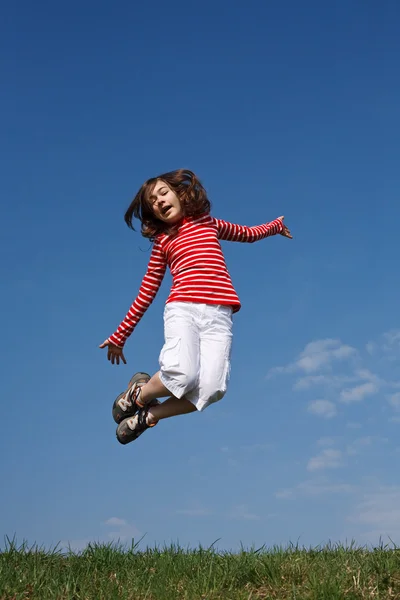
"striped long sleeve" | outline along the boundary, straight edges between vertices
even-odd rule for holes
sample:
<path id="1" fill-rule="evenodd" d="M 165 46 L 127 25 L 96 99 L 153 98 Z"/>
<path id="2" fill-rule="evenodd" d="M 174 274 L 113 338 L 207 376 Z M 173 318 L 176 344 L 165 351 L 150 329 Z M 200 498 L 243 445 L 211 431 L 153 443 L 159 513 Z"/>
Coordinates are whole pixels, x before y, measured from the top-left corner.
<path id="1" fill-rule="evenodd" d="M 231 306 L 234 312 L 240 311 L 241 303 L 230 277 L 219 240 L 246 242 L 251 243 L 282 232 L 285 227 L 279 218 L 269 223 L 251 227 L 234 224 L 214 218 L 208 214 L 197 217 L 185 217 L 176 235 L 160 234 L 154 242 L 146 274 L 143 279 L 137 296 L 126 316 L 113 335 L 107 339 L 115 345 L 122 347 L 152 302 L 161 284 L 168 265 L 174 282 L 166 302 L 196 302 Z"/>
<path id="2" fill-rule="evenodd" d="M 278 219 L 268 223 L 252 227 L 230 223 L 219 219 L 213 219 L 217 226 L 218 234 L 218 238 L 222 240 L 252 243 L 273 235 L 275 235 L 282 232 L 284 228 L 282 221 Z"/>
<path id="3" fill-rule="evenodd" d="M 167 263 L 162 249 L 157 241 L 155 241 L 152 250 L 148 265 L 147 271 L 143 279 L 137 296 L 130 308 L 126 316 L 117 329 L 109 338 L 110 342 L 122 348 L 126 341 L 154 299 L 158 291 L 164 277 L 166 271 Z"/>

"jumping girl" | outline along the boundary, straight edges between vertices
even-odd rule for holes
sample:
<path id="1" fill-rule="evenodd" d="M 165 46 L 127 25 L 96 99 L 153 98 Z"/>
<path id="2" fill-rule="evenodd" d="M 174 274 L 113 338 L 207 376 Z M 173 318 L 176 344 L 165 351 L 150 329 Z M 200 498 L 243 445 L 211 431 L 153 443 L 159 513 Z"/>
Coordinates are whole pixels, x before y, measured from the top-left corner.
<path id="1" fill-rule="evenodd" d="M 272 222 L 252 227 L 237 225 L 210 216 L 211 204 L 199 179 L 190 170 L 177 170 L 148 180 L 143 184 L 125 214 L 125 222 L 133 230 L 133 216 L 141 221 L 141 234 L 153 242 L 149 264 L 137 296 L 126 316 L 113 335 L 99 346 L 108 349 L 108 359 L 113 364 L 127 363 L 123 353 L 124 344 L 156 296 L 168 266 L 172 274 L 173 284 L 164 309 L 164 328 L 165 342 L 159 357 L 160 370 L 151 377 L 145 373 L 136 373 L 130 381 L 128 387 L 114 402 L 112 413 L 117 424 L 117 440 L 124 445 L 136 439 L 147 429 L 156 425 L 161 419 L 203 410 L 211 404 L 220 400 L 226 393 L 229 378 L 232 337 L 232 314 L 240 310 L 241 305 L 229 275 L 219 240 L 223 240 L 252 243 L 277 233 L 292 239 L 289 229 L 284 225 L 282 216 Z M 161 404 L 157 398 L 170 397 Z"/>

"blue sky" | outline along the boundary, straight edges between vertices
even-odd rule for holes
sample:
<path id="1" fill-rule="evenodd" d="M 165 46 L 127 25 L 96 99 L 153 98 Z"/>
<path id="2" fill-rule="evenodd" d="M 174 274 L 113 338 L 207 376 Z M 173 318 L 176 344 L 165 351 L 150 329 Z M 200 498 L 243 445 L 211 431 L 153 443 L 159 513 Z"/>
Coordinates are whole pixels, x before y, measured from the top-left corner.
<path id="1" fill-rule="evenodd" d="M 144 537 L 142 546 L 174 541 L 193 546 L 219 541 L 220 548 L 298 542 L 305 545 L 348 540 L 371 544 L 388 535 L 400 544 L 400 477 L 398 473 L 400 413 L 400 341 L 398 264 L 400 89 L 398 77 L 400 8 L 396 0 L 323 3 L 317 1 L 268 3 L 260 1 L 184 3 L 180 1 L 143 3 L 119 2 L 29 3 L 25 0 L 7 6 L 1 26 L 3 89 L 1 99 L 2 294 L 0 298 L 2 357 L 0 439 L 0 534 L 48 545 L 60 542 L 80 549 L 90 540 L 104 541 Z M 181 166 L 195 171 L 207 188 L 215 217 L 254 226 L 283 214 L 296 239 L 273 238 L 251 245 L 223 243 L 226 260 L 244 308 L 235 316 L 231 382 L 226 398 L 203 413 L 167 420 L 126 448 L 116 443 L 111 404 L 135 371 L 156 372 L 163 338 L 162 311 L 171 281 L 168 275 L 155 301 L 126 345 L 127 366 L 111 367 L 98 345 L 115 330 L 137 292 L 149 258 L 149 243 L 124 225 L 123 213 L 144 179 Z"/>

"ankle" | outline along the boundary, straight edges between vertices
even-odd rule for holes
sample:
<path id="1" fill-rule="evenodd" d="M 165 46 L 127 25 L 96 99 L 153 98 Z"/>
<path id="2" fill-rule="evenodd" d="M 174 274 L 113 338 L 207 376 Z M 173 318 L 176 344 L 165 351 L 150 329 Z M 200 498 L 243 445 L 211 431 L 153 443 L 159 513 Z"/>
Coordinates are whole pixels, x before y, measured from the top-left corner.
<path id="1" fill-rule="evenodd" d="M 147 425 L 151 426 L 157 424 L 157 423 L 159 419 L 153 414 L 152 409 L 149 409 L 149 410 L 146 417 L 146 421 Z"/>
<path id="2" fill-rule="evenodd" d="M 146 392 L 145 387 L 146 389 L 147 384 L 142 385 L 144 386 L 140 386 L 140 389 L 138 393 L 137 402 L 139 405 L 144 407 L 148 402 L 148 398 L 146 396 Z"/>

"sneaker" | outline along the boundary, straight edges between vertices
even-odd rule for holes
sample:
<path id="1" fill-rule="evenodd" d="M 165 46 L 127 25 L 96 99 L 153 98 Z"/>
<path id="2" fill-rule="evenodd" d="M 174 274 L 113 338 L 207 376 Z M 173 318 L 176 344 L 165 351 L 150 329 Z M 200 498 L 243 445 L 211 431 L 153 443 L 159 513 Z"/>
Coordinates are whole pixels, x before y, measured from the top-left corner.
<path id="1" fill-rule="evenodd" d="M 136 440 L 146 429 L 154 427 L 157 423 L 150 425 L 147 424 L 147 416 L 150 407 L 161 403 L 157 400 L 153 400 L 138 410 L 138 412 L 133 416 L 129 418 L 125 418 L 118 426 L 116 432 L 117 441 L 124 445 Z"/>
<path id="2" fill-rule="evenodd" d="M 119 423 L 126 418 L 134 415 L 141 407 L 141 405 L 137 403 L 138 398 L 140 394 L 140 388 L 150 380 L 150 376 L 146 373 L 140 372 L 134 375 L 131 379 L 126 390 L 119 395 L 114 402 L 112 410 L 112 414 L 115 422 Z"/>

